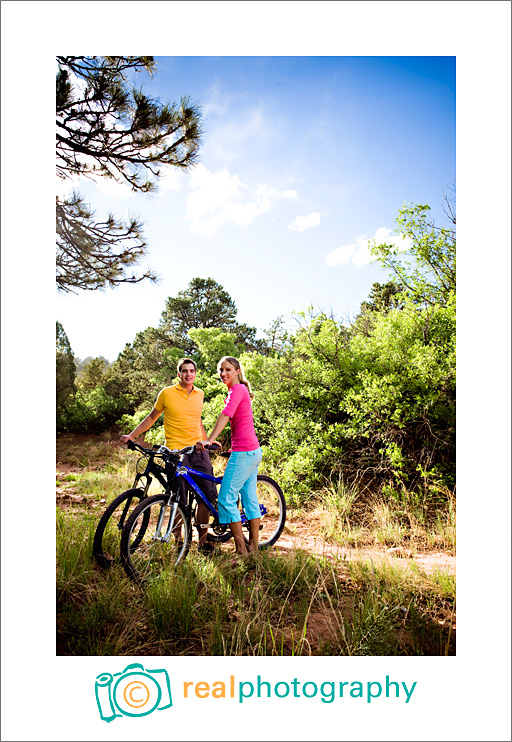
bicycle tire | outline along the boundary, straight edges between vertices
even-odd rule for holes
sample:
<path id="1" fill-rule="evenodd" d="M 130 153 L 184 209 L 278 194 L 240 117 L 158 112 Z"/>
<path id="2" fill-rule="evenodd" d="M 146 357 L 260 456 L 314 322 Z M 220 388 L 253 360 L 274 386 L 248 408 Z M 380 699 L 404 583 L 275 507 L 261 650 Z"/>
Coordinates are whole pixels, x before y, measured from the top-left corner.
<path id="1" fill-rule="evenodd" d="M 272 479 L 265 475 L 257 475 L 257 493 L 259 505 L 265 508 L 266 512 L 261 514 L 258 549 L 263 550 L 275 544 L 281 535 L 286 521 L 286 504 L 283 492 L 278 484 Z M 249 543 L 249 539 L 244 534 L 244 539 L 247 545 Z"/>
<path id="2" fill-rule="evenodd" d="M 155 578 L 165 570 L 175 566 L 186 557 L 190 548 L 192 537 L 191 521 L 187 510 L 179 503 L 172 503 L 168 507 L 169 495 L 161 494 L 145 498 L 133 511 L 127 521 L 121 536 L 121 561 L 128 576 L 136 582 L 143 583 Z M 174 505 L 175 507 L 175 517 L 172 531 L 167 542 L 161 540 L 169 529 L 169 516 Z"/>
<path id="3" fill-rule="evenodd" d="M 95 533 L 93 543 L 93 555 L 99 566 L 106 568 L 112 565 L 115 560 L 112 552 L 118 552 L 121 532 L 131 511 L 129 507 L 138 505 L 145 496 L 143 489 L 132 488 L 117 496 L 107 507 L 99 521 Z M 123 504 L 127 505 L 126 512 Z"/>

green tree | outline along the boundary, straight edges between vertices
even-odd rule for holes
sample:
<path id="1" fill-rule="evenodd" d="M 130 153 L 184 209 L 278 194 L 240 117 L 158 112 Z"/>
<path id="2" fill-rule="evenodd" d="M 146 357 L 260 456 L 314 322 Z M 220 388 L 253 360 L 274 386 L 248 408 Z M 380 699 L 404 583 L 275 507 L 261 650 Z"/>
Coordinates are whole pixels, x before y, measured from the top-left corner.
<path id="1" fill-rule="evenodd" d="M 143 331 L 138 333 L 133 341 L 126 345 L 106 373 L 104 383 L 106 392 L 116 399 L 124 399 L 128 407 L 127 412 L 132 411 L 140 405 L 154 402 L 158 389 L 170 383 L 170 379 L 176 376 L 176 364 L 175 357 L 183 354 L 182 350 L 172 349 L 173 353 L 169 357 L 169 342 L 161 331 L 157 328 L 148 327 Z"/>
<path id="2" fill-rule="evenodd" d="M 254 347 L 256 330 L 244 324 L 237 323 L 235 318 L 237 313 L 236 305 L 226 290 L 213 279 L 193 278 L 186 289 L 178 293 L 176 297 L 169 297 L 166 301 L 165 308 L 160 319 L 160 328 L 170 344 L 184 349 L 187 354 L 191 354 L 197 351 L 197 345 L 189 334 L 189 329 L 207 328 L 219 328 L 234 335 L 237 344 L 243 344 L 244 348 L 250 349 Z"/>
<path id="3" fill-rule="evenodd" d="M 386 312 L 394 308 L 403 308 L 404 304 L 403 293 L 403 287 L 394 281 L 388 281 L 386 284 L 374 283 L 367 299 L 361 303 L 359 313 L 356 317 L 351 327 L 351 334 L 361 333 L 368 336 L 372 332 L 377 318 L 375 313 Z"/>
<path id="4" fill-rule="evenodd" d="M 403 290 L 403 287 L 393 281 L 389 281 L 383 285 L 377 282 L 373 283 L 372 288 L 366 301 L 362 302 L 361 307 L 361 312 L 374 311 L 386 311 L 393 308 L 401 308 L 403 305 L 401 294 Z"/>
<path id="5" fill-rule="evenodd" d="M 106 177 L 128 185 L 133 191 L 148 192 L 155 190 L 162 167 L 175 166 L 184 169 L 196 162 L 201 133 L 200 110 L 188 97 L 182 97 L 179 104 L 161 102 L 148 96 L 128 80 L 142 70 L 152 74 L 155 68 L 154 57 L 124 57 L 102 56 L 85 57 L 59 56 L 56 84 L 57 158 L 57 176 L 64 180 L 78 176 L 93 178 Z M 136 277 L 132 268 L 145 256 L 146 248 L 141 225 L 136 219 L 126 223 L 109 214 L 106 219 L 97 221 L 94 210 L 74 191 L 71 197 L 57 200 L 57 286 L 60 291 L 89 290 L 156 278 L 149 270 Z"/>
<path id="6" fill-rule="evenodd" d="M 72 402 L 76 390 L 75 383 L 76 366 L 68 337 L 61 323 L 57 321 L 56 324 L 56 406 L 58 415 Z"/>
<path id="7" fill-rule="evenodd" d="M 103 357 L 98 357 L 94 358 L 91 358 L 88 363 L 84 365 L 80 372 L 77 375 L 77 384 L 82 391 L 91 391 L 97 387 L 103 385 L 108 367 L 108 363 Z"/>
<path id="8" fill-rule="evenodd" d="M 456 256 L 455 211 L 453 202 L 445 198 L 448 208 L 445 212 L 449 217 L 451 226 L 439 228 L 429 216 L 430 206 L 413 204 L 405 205 L 398 213 L 396 233 L 412 242 L 408 250 L 393 244 L 377 244 L 373 242 L 370 249 L 377 261 L 392 272 L 405 292 L 415 301 L 432 306 L 436 304 L 447 305 L 456 290 Z"/>
<path id="9" fill-rule="evenodd" d="M 283 316 L 281 315 L 271 322 L 267 329 L 263 330 L 263 334 L 265 339 L 258 348 L 261 352 L 267 355 L 276 355 L 283 354 L 289 346 L 290 339 L 290 335 L 286 329 Z"/>
<path id="10" fill-rule="evenodd" d="M 84 369 L 93 359 L 90 355 L 83 359 L 81 359 L 75 355 L 74 358 L 76 366 L 76 373 L 78 377 Z M 96 357 L 101 360 L 105 363 L 105 367 L 108 368 L 110 365 L 109 361 L 103 356 Z"/>
<path id="11" fill-rule="evenodd" d="M 237 357 L 243 350 L 243 346 L 237 345 L 234 335 L 219 328 L 194 328 L 189 331 L 189 335 L 197 346 L 200 354 L 200 363 L 207 373 L 216 375 L 217 365 L 218 361 L 224 356 L 232 356 Z"/>

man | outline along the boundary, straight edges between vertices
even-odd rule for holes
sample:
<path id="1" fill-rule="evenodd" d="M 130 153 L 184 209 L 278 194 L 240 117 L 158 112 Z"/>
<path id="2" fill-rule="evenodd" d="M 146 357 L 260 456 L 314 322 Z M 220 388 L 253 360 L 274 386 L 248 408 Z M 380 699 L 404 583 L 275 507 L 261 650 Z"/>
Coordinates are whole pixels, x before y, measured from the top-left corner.
<path id="1" fill-rule="evenodd" d="M 180 449 L 190 445 L 194 445 L 197 441 L 206 439 L 206 433 L 201 418 L 205 392 L 193 386 L 197 371 L 195 362 L 189 358 L 181 358 L 177 365 L 178 384 L 161 389 L 152 412 L 128 435 L 122 435 L 120 440 L 123 444 L 135 439 L 150 428 L 164 411 L 164 429 L 166 445 L 169 449 Z M 203 450 L 184 456 L 183 464 L 213 476 L 213 471 L 208 451 Z M 204 504 L 199 501 L 196 514 L 199 539 L 199 550 L 205 553 L 212 551 L 211 545 L 206 542 L 207 530 L 199 525 L 208 523 L 210 513 Z M 210 500 L 216 501 L 217 496 L 216 484 L 204 479 L 196 480 Z M 181 493 L 181 501 L 186 501 L 184 488 Z"/>

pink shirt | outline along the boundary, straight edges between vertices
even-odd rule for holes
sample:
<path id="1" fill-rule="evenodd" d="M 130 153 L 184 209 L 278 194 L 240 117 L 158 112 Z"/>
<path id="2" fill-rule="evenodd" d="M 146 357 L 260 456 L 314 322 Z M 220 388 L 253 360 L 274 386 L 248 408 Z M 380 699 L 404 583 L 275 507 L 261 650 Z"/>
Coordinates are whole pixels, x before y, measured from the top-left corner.
<path id="1" fill-rule="evenodd" d="M 259 443 L 254 430 L 253 415 L 251 401 L 247 387 L 243 384 L 234 384 L 230 389 L 225 400 L 225 407 L 222 413 L 230 418 L 231 432 L 231 451 L 253 451 L 259 448 Z"/>

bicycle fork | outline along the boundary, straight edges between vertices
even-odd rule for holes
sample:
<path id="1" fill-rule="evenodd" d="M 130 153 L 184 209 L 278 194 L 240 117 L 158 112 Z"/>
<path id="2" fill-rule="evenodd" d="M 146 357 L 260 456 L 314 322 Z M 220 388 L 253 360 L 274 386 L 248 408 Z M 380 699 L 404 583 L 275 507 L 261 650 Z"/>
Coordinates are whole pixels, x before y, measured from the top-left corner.
<path id="1" fill-rule="evenodd" d="M 161 506 L 157 524 L 154 536 L 152 538 L 153 541 L 159 541 L 167 543 L 169 542 L 173 530 L 178 504 L 176 500 L 170 504 L 163 503 Z M 170 507 L 170 513 L 169 520 L 164 536 L 161 535 L 162 526 L 166 509 Z"/>

